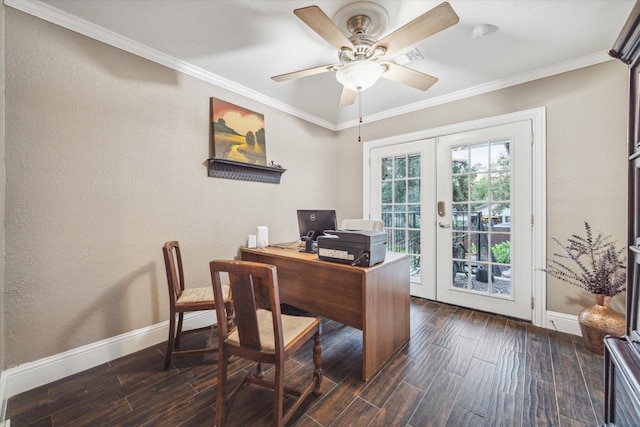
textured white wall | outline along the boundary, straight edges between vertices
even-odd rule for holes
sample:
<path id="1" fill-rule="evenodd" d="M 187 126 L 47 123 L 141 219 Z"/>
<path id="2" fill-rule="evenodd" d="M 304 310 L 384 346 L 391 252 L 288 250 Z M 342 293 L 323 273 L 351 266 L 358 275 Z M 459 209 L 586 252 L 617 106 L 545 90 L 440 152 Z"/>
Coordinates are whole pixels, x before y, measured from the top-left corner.
<path id="1" fill-rule="evenodd" d="M 583 233 L 583 221 L 589 221 L 594 228 L 612 236 L 622 245 L 626 240 L 627 174 L 626 170 L 627 68 L 621 62 L 612 60 L 601 64 L 566 73 L 382 121 L 364 124 L 362 131 L 367 140 L 378 139 L 540 107 L 547 107 L 547 231 L 548 235 L 547 252 L 549 257 L 556 249 L 550 238 L 556 237 L 562 240 L 575 233 Z M 594 297 L 580 289 L 547 277 L 547 310 L 576 315 L 585 306 L 594 304 Z M 352 147 L 358 130 L 350 129 L 337 133 L 336 147 L 350 147 L 343 152 L 349 156 L 338 160 L 336 179 L 339 183 L 347 180 L 346 164 L 356 165 L 361 175 L 362 149 Z M 362 186 L 350 185 L 337 188 L 337 208 L 342 212 L 362 213 Z M 612 306 L 623 313 L 625 293 L 613 299 Z"/>
<path id="2" fill-rule="evenodd" d="M 334 133 L 198 80 L 6 7 L 6 154 L 7 176 L 6 209 L 6 367 L 19 365 L 168 319 L 166 280 L 161 249 L 163 242 L 175 239 L 181 242 L 189 286 L 210 284 L 208 263 L 211 259 L 236 257 L 248 234 L 255 234 L 255 225 L 268 225 L 271 242 L 294 240 L 298 234 L 295 212 L 297 208 L 333 207 Z M 209 99 L 211 95 L 265 114 L 267 158 L 287 168 L 280 185 L 207 178 L 206 160 L 210 155 L 209 126 Z"/>

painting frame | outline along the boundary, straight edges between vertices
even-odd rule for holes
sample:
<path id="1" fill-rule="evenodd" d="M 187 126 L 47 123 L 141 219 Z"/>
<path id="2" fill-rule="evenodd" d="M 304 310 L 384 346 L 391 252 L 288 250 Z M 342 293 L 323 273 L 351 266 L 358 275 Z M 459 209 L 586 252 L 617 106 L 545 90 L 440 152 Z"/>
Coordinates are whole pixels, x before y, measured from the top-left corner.
<path id="1" fill-rule="evenodd" d="M 211 96 L 210 106 L 211 138 L 214 158 L 261 166 L 267 166 L 266 149 L 266 134 L 264 120 L 264 115 L 248 109 Z"/>

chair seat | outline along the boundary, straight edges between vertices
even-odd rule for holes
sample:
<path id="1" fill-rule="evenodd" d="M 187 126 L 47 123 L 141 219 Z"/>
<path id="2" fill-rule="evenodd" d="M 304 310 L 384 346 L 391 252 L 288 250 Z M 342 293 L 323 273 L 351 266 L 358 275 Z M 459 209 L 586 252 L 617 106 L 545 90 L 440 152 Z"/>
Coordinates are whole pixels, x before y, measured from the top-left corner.
<path id="1" fill-rule="evenodd" d="M 317 320 L 316 318 L 287 315 L 281 314 L 284 345 L 285 349 L 292 341 L 307 330 L 313 327 Z M 275 352 L 275 342 L 272 317 L 271 311 L 263 309 L 259 309 L 256 311 L 259 329 L 260 339 L 264 352 Z M 240 346 L 239 335 L 237 329 L 234 329 L 228 336 L 226 343 L 235 346 Z"/>
<path id="2" fill-rule="evenodd" d="M 212 287 L 202 287 L 198 288 L 185 288 L 181 294 L 176 301 L 176 304 L 189 304 L 203 302 L 214 302 L 213 291 Z M 222 289 L 225 301 L 230 299 L 230 287 L 227 285 L 223 285 Z"/>

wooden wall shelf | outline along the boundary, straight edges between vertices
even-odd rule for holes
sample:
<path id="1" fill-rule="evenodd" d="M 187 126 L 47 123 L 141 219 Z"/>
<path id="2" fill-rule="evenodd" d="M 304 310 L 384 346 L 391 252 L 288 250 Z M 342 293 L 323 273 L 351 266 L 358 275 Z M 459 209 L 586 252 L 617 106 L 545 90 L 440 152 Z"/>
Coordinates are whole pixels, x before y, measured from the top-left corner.
<path id="1" fill-rule="evenodd" d="M 272 167 L 245 163 L 211 157 L 208 161 L 208 176 L 221 178 L 279 184 L 282 174 L 287 170 L 279 167 Z"/>

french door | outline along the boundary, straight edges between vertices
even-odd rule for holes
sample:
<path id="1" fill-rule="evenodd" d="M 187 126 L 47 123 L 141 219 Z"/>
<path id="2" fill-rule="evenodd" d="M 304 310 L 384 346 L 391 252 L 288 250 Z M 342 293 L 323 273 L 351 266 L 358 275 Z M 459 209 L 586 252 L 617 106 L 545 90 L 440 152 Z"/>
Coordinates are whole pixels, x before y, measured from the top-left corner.
<path id="1" fill-rule="evenodd" d="M 440 301 L 529 320 L 531 319 L 532 276 L 531 189 L 531 123 L 526 121 L 442 137 L 438 139 L 437 204 L 438 208 L 437 231 L 437 299 Z"/>
<path id="2" fill-rule="evenodd" d="M 434 203 L 436 194 L 435 171 L 435 138 L 407 143 L 377 148 L 371 151 L 371 217 L 383 219 L 387 237 L 387 250 L 395 252 L 407 253 L 410 257 L 411 294 L 423 298 L 436 299 L 435 280 L 435 229 L 429 225 L 435 223 L 435 213 L 428 207 Z"/>
<path id="3" fill-rule="evenodd" d="M 409 253 L 411 260 L 411 291 L 412 295 L 490 312 L 531 320 L 532 274 L 531 244 L 532 189 L 531 121 L 515 123 L 378 148 L 371 149 L 371 181 L 370 212 L 373 217 L 383 219 L 388 238 L 388 251 Z"/>

